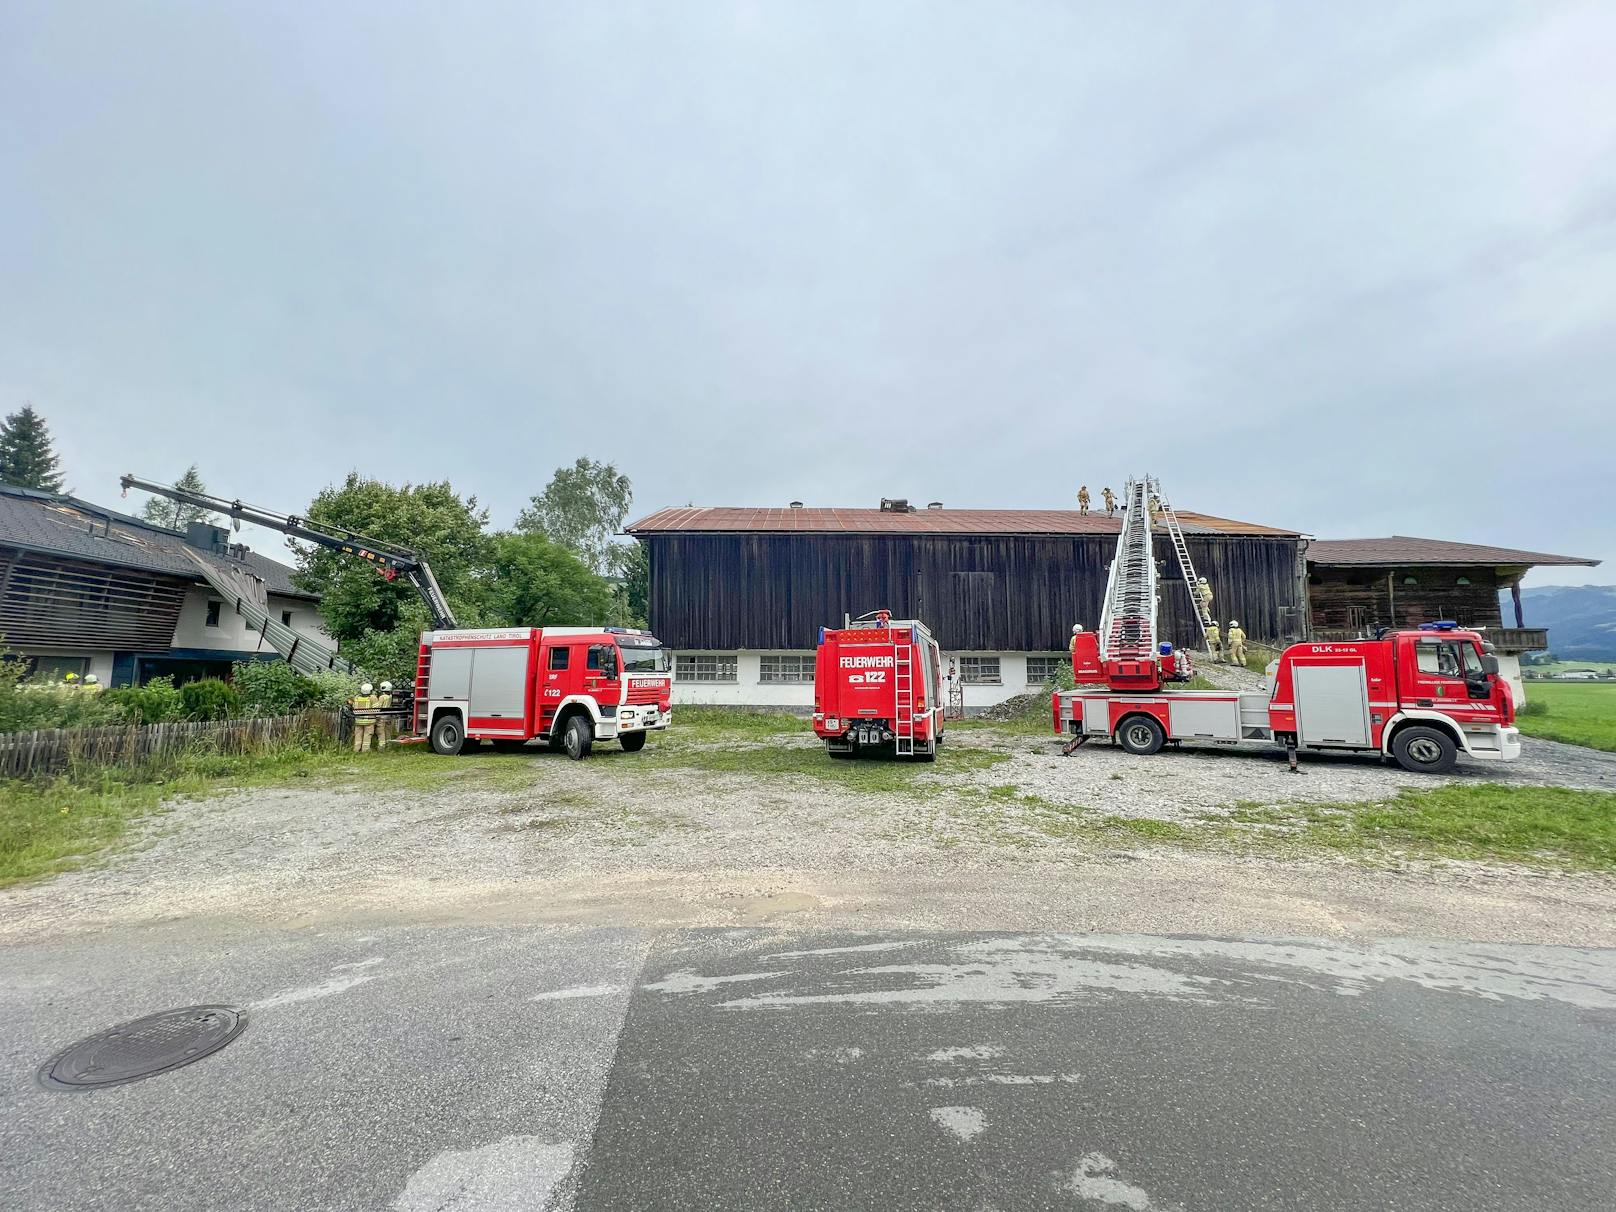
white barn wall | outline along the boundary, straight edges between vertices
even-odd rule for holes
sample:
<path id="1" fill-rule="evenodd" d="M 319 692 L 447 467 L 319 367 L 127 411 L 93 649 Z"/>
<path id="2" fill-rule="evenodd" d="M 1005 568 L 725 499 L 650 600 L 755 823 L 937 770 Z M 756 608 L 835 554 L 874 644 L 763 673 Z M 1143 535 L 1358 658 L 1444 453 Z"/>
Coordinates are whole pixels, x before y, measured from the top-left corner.
<path id="1" fill-rule="evenodd" d="M 681 680 L 676 675 L 673 686 L 673 702 L 677 705 L 703 705 L 749 707 L 782 707 L 811 711 L 814 687 L 810 684 L 765 684 L 760 681 L 761 659 L 767 655 L 813 655 L 783 650 L 736 652 L 737 678 L 735 682 L 706 682 Z M 1042 689 L 1026 685 L 1027 653 L 972 652 L 952 653 L 941 653 L 941 666 L 946 678 L 952 660 L 957 671 L 959 658 L 966 656 L 999 657 L 1001 682 L 997 685 L 964 685 L 964 700 L 967 713 L 984 710 L 1008 699 Z M 674 666 L 677 671 L 678 655 L 731 655 L 728 651 L 720 653 L 686 650 L 675 654 Z"/>

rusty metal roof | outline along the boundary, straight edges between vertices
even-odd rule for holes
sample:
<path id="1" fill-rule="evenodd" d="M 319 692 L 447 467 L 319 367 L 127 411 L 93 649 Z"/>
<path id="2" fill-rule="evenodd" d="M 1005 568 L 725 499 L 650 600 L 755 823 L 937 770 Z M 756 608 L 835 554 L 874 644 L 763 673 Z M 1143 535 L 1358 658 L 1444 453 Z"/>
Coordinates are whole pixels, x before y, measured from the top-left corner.
<path id="1" fill-rule="evenodd" d="M 699 532 L 730 533 L 734 532 L 947 535 L 1114 535 L 1120 531 L 1121 516 L 1107 517 L 1102 509 L 1085 514 L 1075 510 L 916 509 L 912 512 L 892 512 L 875 509 L 686 507 L 660 510 L 629 525 L 625 532 L 632 535 Z M 1178 516 L 1185 533 L 1242 535 L 1297 538 L 1300 532 L 1231 520 L 1180 510 Z"/>
<path id="2" fill-rule="evenodd" d="M 1575 565 L 1596 566 L 1601 562 L 1596 559 L 1406 536 L 1376 538 L 1311 541 L 1306 556 L 1310 563 L 1326 567 L 1489 566 Z"/>

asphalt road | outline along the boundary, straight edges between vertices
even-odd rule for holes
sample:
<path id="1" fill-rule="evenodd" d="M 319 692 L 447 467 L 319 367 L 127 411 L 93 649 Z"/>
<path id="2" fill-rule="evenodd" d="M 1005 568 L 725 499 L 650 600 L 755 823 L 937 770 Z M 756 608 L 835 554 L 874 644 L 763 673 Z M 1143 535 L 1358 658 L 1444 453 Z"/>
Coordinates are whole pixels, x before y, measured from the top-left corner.
<path id="1" fill-rule="evenodd" d="M 0 1206 L 21 1209 L 939 1209 L 1610 1209 L 1616 1201 L 1616 951 L 1407 941 L 1373 944 L 1074 936 L 587 930 L 534 926 L 441 925 L 207 933 L 182 925 L 9 946 L 0 956 Z M 34 1076 L 41 1062 L 74 1039 L 156 1010 L 211 1001 L 248 1007 L 248 1028 L 222 1051 L 177 1071 L 91 1094 L 45 1091 Z"/>

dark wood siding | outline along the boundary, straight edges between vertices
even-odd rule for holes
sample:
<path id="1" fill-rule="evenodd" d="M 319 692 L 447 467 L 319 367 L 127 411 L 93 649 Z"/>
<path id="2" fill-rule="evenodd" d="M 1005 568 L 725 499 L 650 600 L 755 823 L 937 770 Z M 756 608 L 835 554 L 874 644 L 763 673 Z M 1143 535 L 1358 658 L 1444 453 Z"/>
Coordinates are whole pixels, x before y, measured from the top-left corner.
<path id="1" fill-rule="evenodd" d="M 743 533 L 727 534 L 668 533 L 647 536 L 651 574 L 650 624 L 663 643 L 682 650 L 812 649 L 820 627 L 839 625 L 843 616 L 881 608 L 925 621 L 950 651 L 1064 651 L 1074 622 L 1096 627 L 1115 538 L 1108 536 L 922 536 Z M 1191 557 L 1215 589 L 1214 609 L 1223 621 L 1237 617 L 1255 640 L 1301 637 L 1306 619 L 1297 540 L 1271 537 L 1191 536 Z M 1196 640 L 1190 598 L 1181 583 L 1163 581 L 1163 638 Z"/>
<path id="2" fill-rule="evenodd" d="M 1314 628 L 1322 633 L 1359 633 L 1380 626 L 1411 627 L 1428 621 L 1453 620 L 1464 626 L 1497 628 L 1502 625 L 1497 571 L 1491 567 L 1468 568 L 1346 569 L 1313 567 L 1310 572 L 1309 592 Z M 1469 585 L 1458 584 L 1460 578 L 1468 579 Z M 1404 584 L 1411 577 L 1416 584 Z"/>
<path id="3" fill-rule="evenodd" d="M 132 569 L 70 560 L 0 547 L 0 634 L 11 646 L 73 649 L 98 648 L 162 650 L 169 649 L 189 583 L 178 578 Z"/>

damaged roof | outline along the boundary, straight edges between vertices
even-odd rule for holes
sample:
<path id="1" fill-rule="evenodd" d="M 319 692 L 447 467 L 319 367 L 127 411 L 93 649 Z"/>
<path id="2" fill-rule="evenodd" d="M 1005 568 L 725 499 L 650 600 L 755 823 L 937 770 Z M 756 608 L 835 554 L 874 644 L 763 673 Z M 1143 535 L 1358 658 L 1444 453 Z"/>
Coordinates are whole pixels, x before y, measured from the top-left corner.
<path id="1" fill-rule="evenodd" d="M 294 585 L 291 567 L 249 550 L 240 561 L 190 546 L 182 533 L 72 497 L 0 484 L 0 546 L 156 572 L 201 582 L 202 578 L 187 549 L 222 567 L 243 569 L 262 580 L 269 593 L 317 602 L 318 596 Z"/>

